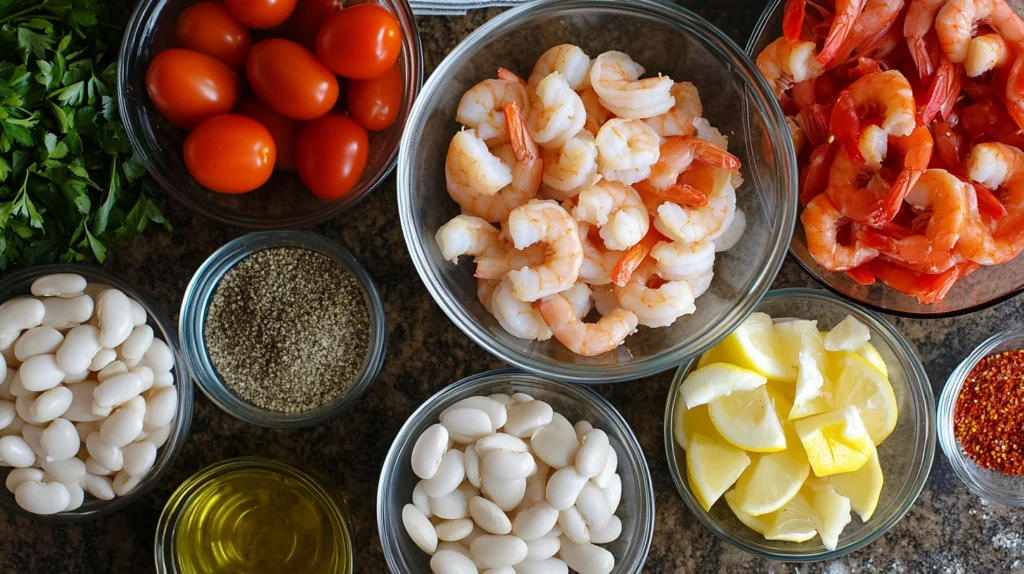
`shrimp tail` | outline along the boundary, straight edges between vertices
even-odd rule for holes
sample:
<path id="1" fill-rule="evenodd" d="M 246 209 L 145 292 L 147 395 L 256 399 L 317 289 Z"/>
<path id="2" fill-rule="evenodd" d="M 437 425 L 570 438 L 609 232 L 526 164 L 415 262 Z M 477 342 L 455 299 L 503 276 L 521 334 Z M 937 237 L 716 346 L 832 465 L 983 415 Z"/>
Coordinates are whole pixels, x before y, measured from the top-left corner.
<path id="1" fill-rule="evenodd" d="M 829 128 L 834 137 L 842 144 L 850 157 L 859 165 L 865 164 L 865 159 L 859 148 L 859 144 L 861 132 L 860 120 L 857 114 L 852 96 L 849 91 L 845 90 L 839 94 L 831 115 Z"/>
<path id="2" fill-rule="evenodd" d="M 1006 216 L 1008 212 L 1006 208 L 998 198 L 986 187 L 976 182 L 972 182 L 973 187 L 977 198 L 978 207 L 980 212 L 986 214 L 994 220 L 999 220 Z"/>
<path id="3" fill-rule="evenodd" d="M 817 57 L 818 62 L 824 65 L 828 64 L 838 53 L 854 25 L 858 16 L 866 4 L 866 0 L 838 0 L 836 13 L 824 45 Z M 842 5 L 842 10 L 837 9 Z"/>
<path id="4" fill-rule="evenodd" d="M 794 42 L 799 40 L 806 13 L 806 0 L 788 0 L 786 4 L 783 19 L 783 32 L 785 37 L 789 40 Z"/>
<path id="5" fill-rule="evenodd" d="M 873 229 L 862 229 L 856 233 L 856 241 L 868 247 L 884 252 L 890 252 L 894 251 L 898 240 L 894 238 L 884 235 Z"/>
<path id="6" fill-rule="evenodd" d="M 881 223 L 875 227 L 879 232 L 887 236 L 899 240 L 914 234 L 913 230 L 891 221 L 887 221 Z"/>
<path id="7" fill-rule="evenodd" d="M 867 57 L 859 57 L 855 66 L 849 70 L 849 75 L 851 80 L 855 80 L 860 78 L 869 74 L 883 71 L 878 61 Z"/>
<path id="8" fill-rule="evenodd" d="M 738 172 L 742 164 L 738 157 L 730 153 L 726 150 L 712 143 L 694 136 L 682 136 L 688 143 L 692 143 L 696 159 L 704 163 L 725 169 L 732 172 Z"/>
<path id="9" fill-rule="evenodd" d="M 510 137 L 512 148 L 518 161 L 522 161 L 527 159 L 540 161 L 538 147 L 531 137 L 528 129 L 516 102 L 512 101 L 505 105 L 504 110 L 507 130 Z"/>
<path id="10" fill-rule="evenodd" d="M 624 287 L 629 281 L 633 273 L 647 257 L 650 253 L 655 244 L 661 241 L 667 241 L 668 239 L 651 225 L 647 234 L 641 241 L 631 247 L 613 268 L 610 276 L 613 284 L 619 287 Z"/>
<path id="11" fill-rule="evenodd" d="M 885 198 L 881 199 L 871 215 L 872 222 L 876 224 L 892 221 L 896 216 L 902 206 L 903 202 L 922 174 L 923 169 L 907 168 L 901 171 L 890 191 Z"/>
<path id="12" fill-rule="evenodd" d="M 799 120 L 800 124 L 812 146 L 816 147 L 827 141 L 829 128 L 829 109 L 827 105 L 821 104 L 811 104 L 800 109 L 799 114 Z"/>
<path id="13" fill-rule="evenodd" d="M 865 286 L 874 284 L 876 280 L 875 276 L 866 264 L 845 271 L 846 274 L 857 283 Z"/>
<path id="14" fill-rule="evenodd" d="M 825 191 L 827 185 L 828 173 L 836 154 L 836 146 L 830 143 L 825 143 L 817 147 L 812 151 L 801 189 L 800 201 L 802 205 L 806 205 L 816 196 Z"/>
<path id="15" fill-rule="evenodd" d="M 693 207 L 700 207 L 708 205 L 709 201 L 706 194 L 702 191 L 688 184 L 682 183 L 676 183 L 671 185 L 664 189 L 659 189 L 646 180 L 642 180 L 633 185 L 634 189 L 641 194 L 676 203 Z"/>
<path id="16" fill-rule="evenodd" d="M 513 72 L 503 67 L 499 67 L 497 74 L 498 79 L 513 82 L 524 86 L 528 83 L 519 76 Z"/>
<path id="17" fill-rule="evenodd" d="M 919 78 L 923 81 L 932 76 L 935 69 L 928 41 L 926 37 L 919 37 L 917 38 L 908 38 L 907 42 L 911 57 L 919 74 Z"/>
<path id="18" fill-rule="evenodd" d="M 1024 130 L 1024 51 L 1021 51 L 1020 55 L 1016 58 L 1007 79 L 1005 91 L 1003 99 L 1009 114 L 1020 129 Z"/>
<path id="19" fill-rule="evenodd" d="M 953 106 L 960 91 L 960 69 L 943 55 L 940 59 L 940 64 L 933 77 L 926 96 L 926 102 L 920 112 L 920 121 L 928 126 L 935 118 L 941 114 L 943 118 L 948 118 Z"/>

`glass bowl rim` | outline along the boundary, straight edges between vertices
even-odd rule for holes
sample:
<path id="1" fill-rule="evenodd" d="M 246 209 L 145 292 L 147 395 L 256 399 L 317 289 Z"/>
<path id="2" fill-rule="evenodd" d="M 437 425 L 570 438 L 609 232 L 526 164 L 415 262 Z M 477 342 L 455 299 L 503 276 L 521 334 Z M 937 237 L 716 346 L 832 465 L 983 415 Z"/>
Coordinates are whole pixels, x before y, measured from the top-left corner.
<path id="1" fill-rule="evenodd" d="M 413 167 L 409 158 L 418 136 L 407 129 L 403 134 L 398 163 L 397 187 L 400 219 L 407 248 L 418 274 L 434 301 L 462 332 L 487 352 L 517 368 L 545 377 L 581 384 L 617 383 L 638 379 L 668 370 L 716 343 L 731 332 L 721 326 L 740 324 L 753 310 L 771 286 L 784 261 L 796 222 L 796 157 L 789 139 L 783 137 L 778 170 L 792 177 L 793 192 L 785 195 L 791 205 L 781 206 L 777 215 L 779 232 L 773 241 L 768 260 L 759 275 L 750 280 L 750 287 L 716 323 L 686 345 L 622 365 L 581 365 L 565 362 L 543 362 L 527 354 L 511 350 L 475 324 L 475 318 L 443 285 L 443 280 L 437 276 L 415 223 L 412 178 Z M 768 122 L 773 122 L 779 133 L 787 125 L 779 105 L 766 81 L 743 49 L 716 27 L 686 8 L 657 0 L 634 0 L 626 4 L 615 0 L 537 0 L 504 12 L 473 31 L 445 57 L 425 84 L 409 116 L 408 125 L 416 125 L 432 111 L 425 108 L 426 97 L 436 91 L 459 61 L 495 32 L 505 32 L 532 20 L 554 13 L 599 9 L 665 18 L 680 28 L 680 32 L 697 40 L 707 49 L 735 66 L 734 74 L 744 85 Z M 744 99 L 744 110 L 751 103 Z"/>
<path id="2" fill-rule="evenodd" d="M 858 312 L 873 331 L 882 334 L 901 360 L 901 369 L 905 361 L 910 368 L 906 370 L 908 395 L 913 396 L 917 421 L 917 443 L 924 442 L 924 453 L 915 452 L 914 456 L 921 456 L 920 465 L 908 474 L 908 479 L 902 483 L 901 490 L 909 489 L 905 498 L 896 505 L 897 510 L 885 521 L 877 525 L 862 538 L 832 551 L 805 553 L 781 551 L 769 552 L 750 546 L 723 528 L 696 502 L 679 470 L 675 448 L 673 412 L 679 385 L 696 358 L 678 367 L 669 390 L 663 422 L 663 436 L 667 465 L 677 492 L 687 508 L 701 524 L 719 538 L 746 552 L 762 558 L 787 562 L 809 563 L 835 559 L 865 547 L 885 534 L 908 513 L 924 488 L 934 459 L 936 439 L 935 401 L 927 374 L 915 352 L 903 336 L 887 321 L 873 311 L 861 307 L 828 291 L 817 289 L 786 288 L 769 291 L 762 300 L 808 299 Z"/>

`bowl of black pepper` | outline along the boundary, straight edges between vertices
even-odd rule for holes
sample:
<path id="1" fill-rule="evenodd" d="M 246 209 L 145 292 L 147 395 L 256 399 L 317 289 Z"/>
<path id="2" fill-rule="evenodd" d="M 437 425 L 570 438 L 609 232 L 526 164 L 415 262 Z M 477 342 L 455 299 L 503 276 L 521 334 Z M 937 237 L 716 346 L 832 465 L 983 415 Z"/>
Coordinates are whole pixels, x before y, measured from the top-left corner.
<path id="1" fill-rule="evenodd" d="M 342 247 L 320 235 L 298 231 L 272 231 L 247 234 L 224 245 L 206 260 L 193 277 L 184 296 L 179 325 L 185 363 L 200 388 L 219 408 L 243 421 L 265 427 L 288 428 L 315 425 L 330 419 L 353 404 L 372 382 L 382 367 L 385 351 L 385 318 L 380 297 L 368 272 Z"/>

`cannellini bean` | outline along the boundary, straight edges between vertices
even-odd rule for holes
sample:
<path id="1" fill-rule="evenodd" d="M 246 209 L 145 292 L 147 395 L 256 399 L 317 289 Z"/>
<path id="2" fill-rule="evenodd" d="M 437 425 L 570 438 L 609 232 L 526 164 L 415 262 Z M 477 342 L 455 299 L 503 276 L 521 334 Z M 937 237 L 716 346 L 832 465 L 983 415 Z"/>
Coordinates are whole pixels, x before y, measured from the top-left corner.
<path id="1" fill-rule="evenodd" d="M 142 432 L 145 409 L 145 400 L 138 396 L 133 398 L 117 409 L 101 424 L 100 435 L 103 442 L 108 445 L 116 447 L 123 447 L 131 442 Z"/>
<path id="2" fill-rule="evenodd" d="M 597 530 L 604 528 L 607 524 L 612 514 L 609 509 L 608 505 L 608 501 L 602 490 L 592 483 L 588 481 L 581 490 L 576 500 L 575 505 L 580 512 L 587 524 L 589 528 Z"/>
<path id="3" fill-rule="evenodd" d="M 75 373 L 67 373 L 66 371 L 64 378 L 62 379 L 62 383 L 69 384 L 73 384 L 85 381 L 91 373 L 87 370 L 81 372 Z"/>
<path id="4" fill-rule="evenodd" d="M 45 310 L 45 314 L 42 320 L 42 325 L 58 329 L 68 329 L 88 321 L 93 314 L 94 302 L 92 298 L 84 294 L 70 298 L 47 298 L 42 301 Z"/>
<path id="5" fill-rule="evenodd" d="M 16 397 L 11 392 L 11 385 L 17 374 L 17 370 L 13 368 L 7 367 L 5 371 L 0 371 L 4 376 L 3 380 L 0 384 L 0 399 L 13 401 Z"/>
<path id="6" fill-rule="evenodd" d="M 67 489 L 70 497 L 68 505 L 63 510 L 64 512 L 78 509 L 84 501 L 85 492 L 82 486 L 77 482 L 75 483 L 64 483 L 65 488 Z"/>
<path id="7" fill-rule="evenodd" d="M 116 474 L 112 482 L 112 489 L 117 496 L 125 496 L 137 487 L 143 478 L 142 476 L 131 476 L 122 470 Z"/>
<path id="8" fill-rule="evenodd" d="M 433 476 L 424 480 L 424 491 L 432 498 L 440 497 L 450 493 L 456 489 L 465 477 L 464 454 L 457 450 L 448 450 L 442 457 L 436 472 Z"/>
<path id="9" fill-rule="evenodd" d="M 64 485 L 57 482 L 43 483 L 35 481 L 26 481 L 19 484 L 15 492 L 15 500 L 20 507 L 35 514 L 46 515 L 63 511 L 70 504 L 70 494 Z"/>
<path id="10" fill-rule="evenodd" d="M 136 327 L 147 323 L 148 317 L 145 309 L 139 302 L 132 298 L 129 298 L 132 308 L 133 314 L 133 323 Z"/>
<path id="11" fill-rule="evenodd" d="M 72 401 L 69 407 L 62 416 L 67 419 L 74 422 L 88 422 L 101 420 L 101 417 L 92 412 L 93 392 L 98 387 L 97 383 L 89 381 L 79 383 L 65 386 L 72 394 Z"/>
<path id="12" fill-rule="evenodd" d="M 112 480 L 105 476 L 100 476 L 88 472 L 83 481 L 85 489 L 88 493 L 100 500 L 110 500 L 114 498 L 115 494 L 112 487 Z"/>
<path id="13" fill-rule="evenodd" d="M 434 553 L 430 561 L 430 568 L 433 573 L 438 574 L 477 574 L 478 570 L 472 559 L 454 550 L 441 550 Z"/>
<path id="14" fill-rule="evenodd" d="M 589 529 L 582 515 L 577 508 L 574 506 L 559 512 L 558 524 L 562 531 L 564 537 L 573 542 L 580 544 L 589 543 L 590 539 Z M 563 541 L 563 552 L 565 544 Z"/>
<path id="15" fill-rule="evenodd" d="M 18 398 L 25 396 L 34 395 L 35 393 L 25 388 L 21 381 L 19 372 L 17 370 L 10 381 L 8 390 L 13 397 Z"/>
<path id="16" fill-rule="evenodd" d="M 128 337 L 120 346 L 120 355 L 126 359 L 138 359 L 143 357 L 145 352 L 149 349 L 154 340 L 154 332 L 152 327 L 143 324 L 133 328 Z"/>
<path id="17" fill-rule="evenodd" d="M 465 538 L 457 542 L 439 542 L 435 554 L 439 553 L 446 550 L 455 552 L 472 560 L 472 556 L 466 543 L 465 542 Z"/>
<path id="18" fill-rule="evenodd" d="M 529 451 L 528 444 L 521 439 L 504 433 L 496 433 L 482 438 L 477 441 L 475 446 L 478 456 L 482 459 L 493 450 L 501 450 L 509 452 L 515 452 L 524 453 Z"/>
<path id="19" fill-rule="evenodd" d="M 13 421 L 8 425 L 0 430 L 0 437 L 14 435 L 20 435 L 24 426 L 27 424 L 20 416 L 16 415 Z"/>
<path id="20" fill-rule="evenodd" d="M 143 365 L 139 365 L 130 369 L 129 372 L 138 376 L 142 379 L 143 385 L 142 391 L 144 392 L 152 388 L 154 381 L 154 374 L 151 368 Z"/>
<path id="21" fill-rule="evenodd" d="M 18 468 L 31 467 L 36 461 L 36 454 L 23 437 L 15 436 L 0 437 L 0 462 L 7 465 Z"/>
<path id="22" fill-rule="evenodd" d="M 14 344 L 14 353 L 17 360 L 22 362 L 37 355 L 56 353 L 64 339 L 64 335 L 55 329 L 44 326 L 39 326 L 27 330 L 20 336 Z"/>
<path id="23" fill-rule="evenodd" d="M 146 440 L 153 443 L 158 448 L 162 447 L 168 439 L 173 429 L 173 424 L 167 424 L 152 431 L 147 434 Z"/>
<path id="24" fill-rule="evenodd" d="M 621 521 L 618 516 L 612 515 L 607 524 L 602 528 L 596 530 L 592 528 L 590 533 L 591 537 L 591 543 L 596 544 L 603 544 L 612 542 L 620 536 L 622 527 Z"/>
<path id="25" fill-rule="evenodd" d="M 609 574 L 613 568 L 615 563 L 614 557 L 611 552 L 599 546 L 587 543 L 564 542 L 560 551 L 560 556 L 570 568 L 581 574 Z"/>
<path id="26" fill-rule="evenodd" d="M 572 465 L 558 470 L 549 477 L 546 489 L 546 500 L 554 508 L 560 511 L 565 510 L 573 506 L 579 493 L 588 479 L 580 475 Z"/>
<path id="27" fill-rule="evenodd" d="M 37 395 L 36 393 L 31 393 L 31 394 L 20 396 L 16 399 L 15 404 L 17 415 L 29 424 L 40 424 L 45 421 L 38 420 L 31 414 L 31 407 L 34 402 Z"/>
<path id="28" fill-rule="evenodd" d="M 69 459 L 77 454 L 81 446 L 81 442 L 77 430 L 71 422 L 62 418 L 55 418 L 43 431 L 40 437 L 41 445 L 46 454 L 46 459 L 50 461 L 61 461 Z"/>
<path id="29" fill-rule="evenodd" d="M 498 568 L 494 568 L 488 569 L 483 571 L 482 574 L 516 574 L 515 570 L 511 565 L 506 567 Z"/>
<path id="30" fill-rule="evenodd" d="M 538 560 L 527 560 L 518 564 L 514 568 L 516 574 L 568 574 L 568 567 L 564 561 L 558 558 L 548 557 L 547 558 Z M 556 553 L 558 547 L 556 544 Z"/>
<path id="31" fill-rule="evenodd" d="M 498 402 L 506 407 L 510 404 L 512 398 L 508 395 L 503 393 L 498 393 L 487 396 L 487 398 Z"/>
<path id="32" fill-rule="evenodd" d="M 36 456 L 37 460 L 46 458 L 46 453 L 41 444 L 41 438 L 44 427 L 33 424 L 24 424 L 21 430 L 21 436 L 29 446 Z"/>
<path id="33" fill-rule="evenodd" d="M 101 370 L 117 358 L 117 354 L 115 350 L 111 349 L 101 349 L 93 358 L 88 367 L 88 370 L 95 372 Z"/>
<path id="34" fill-rule="evenodd" d="M 442 457 L 447 451 L 449 437 L 447 428 L 440 424 L 434 424 L 420 435 L 412 449 L 411 462 L 414 473 L 422 479 L 431 479 L 437 471 L 441 463 Z"/>
<path id="35" fill-rule="evenodd" d="M 39 423 L 52 421 L 65 413 L 73 402 L 73 393 L 67 388 L 63 386 L 59 386 L 46 391 L 38 395 L 32 403 L 30 407 L 30 413 L 33 419 Z"/>
<path id="36" fill-rule="evenodd" d="M 0 348 L 6 348 L 12 344 L 24 330 L 33 328 L 41 324 L 44 318 L 46 311 L 44 304 L 36 298 L 25 297 L 10 300 L 0 305 Z"/>
<path id="37" fill-rule="evenodd" d="M 109 416 L 113 411 L 113 407 L 106 407 L 96 404 L 94 400 L 90 407 L 93 414 L 103 419 Z"/>
<path id="38" fill-rule="evenodd" d="M 174 355 L 169 346 L 163 340 L 156 338 L 153 342 L 149 349 L 145 352 L 143 356 L 146 366 L 149 366 L 155 373 L 168 372 L 173 369 L 175 362 Z"/>
<path id="39" fill-rule="evenodd" d="M 580 442 L 580 446 L 575 459 L 575 465 L 578 473 L 588 478 L 596 476 L 604 469 L 610 446 L 607 434 L 599 429 L 593 429 Z"/>
<path id="40" fill-rule="evenodd" d="M 481 475 L 480 460 L 476 450 L 475 445 L 468 445 L 464 452 L 464 460 L 467 478 L 470 483 L 475 487 L 480 488 Z"/>
<path id="41" fill-rule="evenodd" d="M 93 360 L 102 348 L 98 340 L 99 330 L 91 325 L 79 325 L 68 332 L 56 355 L 56 365 L 66 372 L 76 373 L 88 370 Z"/>
<path id="42" fill-rule="evenodd" d="M 123 471 L 129 475 L 134 477 L 143 475 L 147 472 L 154 466 L 157 456 L 157 448 L 153 443 L 146 441 L 128 444 L 122 448 L 123 464 Z"/>
<path id="43" fill-rule="evenodd" d="M 526 490 L 520 504 L 515 510 L 517 513 L 527 509 L 540 502 L 545 501 L 546 497 L 545 491 L 548 479 L 548 475 L 539 473 L 535 475 L 527 478 Z"/>
<path id="44" fill-rule="evenodd" d="M 551 472 L 551 468 L 548 464 L 536 457 L 535 454 L 535 461 L 537 469 L 534 474 L 542 474 L 546 476 Z"/>
<path id="45" fill-rule="evenodd" d="M 114 360 L 98 372 L 96 378 L 100 383 L 104 382 L 108 379 L 129 372 L 129 369 L 126 364 L 119 360 Z"/>
<path id="46" fill-rule="evenodd" d="M 484 473 L 481 480 L 481 491 L 484 492 L 484 496 L 493 502 L 504 511 L 508 512 L 516 508 L 521 502 L 526 490 L 526 478 L 506 480 L 495 478 Z"/>
<path id="47" fill-rule="evenodd" d="M 153 377 L 153 387 L 157 387 L 172 386 L 174 383 L 174 379 L 173 372 L 154 372 Z"/>
<path id="48" fill-rule="evenodd" d="M 428 499 L 428 503 L 431 511 L 436 517 L 449 520 L 466 518 L 469 517 L 469 500 L 480 494 L 479 490 L 466 482 L 464 482 L 452 492 L 444 496 Z"/>
<path id="49" fill-rule="evenodd" d="M 74 297 L 83 293 L 87 285 L 86 279 L 80 275 L 72 273 L 60 273 L 58 274 L 52 274 L 40 277 L 33 281 L 30 290 L 33 295 L 40 297 Z"/>
<path id="50" fill-rule="evenodd" d="M 571 426 L 568 433 L 553 424 L 549 424 L 539 429 L 533 433 L 530 443 L 536 456 L 552 468 L 558 469 L 572 465 L 579 447 L 579 442 Z"/>
<path id="51" fill-rule="evenodd" d="M 142 392 L 144 386 L 142 378 L 130 372 L 108 378 L 99 384 L 94 391 L 94 403 L 104 407 L 111 407 L 120 405 L 137 396 Z"/>
<path id="52" fill-rule="evenodd" d="M 539 538 L 550 531 L 558 521 L 559 511 L 550 506 L 547 502 L 539 502 L 531 507 L 517 514 L 513 526 L 513 533 L 522 539 L 528 541 Z"/>
<path id="53" fill-rule="evenodd" d="M 167 425 L 173 420 L 177 410 L 178 400 L 177 389 L 172 386 L 167 387 L 161 387 L 153 390 L 149 396 L 146 405 L 146 413 L 144 419 L 144 430 L 149 431 Z"/>
<path id="54" fill-rule="evenodd" d="M 605 488 L 616 472 L 617 468 L 617 455 L 614 449 L 610 445 L 604 467 L 598 475 L 592 478 L 593 482 L 600 488 Z"/>
<path id="55" fill-rule="evenodd" d="M 5 400 L 0 400 L 0 429 L 3 429 L 12 424 L 17 416 L 15 404 L 13 402 Z"/>
<path id="56" fill-rule="evenodd" d="M 50 462 L 44 459 L 38 461 L 40 466 L 45 474 L 43 479 L 64 483 L 73 483 L 82 480 L 86 474 L 85 464 L 81 459 L 75 458 L 70 458 L 66 460 Z"/>
<path id="57" fill-rule="evenodd" d="M 559 413 L 553 411 L 551 422 L 546 425 L 562 432 L 575 434 L 574 428 L 571 422 Z"/>
<path id="58" fill-rule="evenodd" d="M 526 541 L 528 551 L 525 563 L 532 561 L 543 561 L 556 555 L 560 548 L 560 537 L 542 537 L 536 539 Z"/>
<path id="59" fill-rule="evenodd" d="M 514 404 L 519 404 L 535 400 L 531 395 L 524 393 L 514 393 L 510 398 L 510 407 Z"/>
<path id="60" fill-rule="evenodd" d="M 109 476 L 115 474 L 116 471 L 108 469 L 96 461 L 93 457 L 89 456 L 85 461 L 86 469 L 88 473 L 101 476 Z"/>
<path id="61" fill-rule="evenodd" d="M 99 340 L 102 346 L 108 348 L 115 348 L 122 344 L 132 332 L 134 325 L 134 313 L 129 298 L 120 290 L 112 288 L 101 293 L 96 304 L 96 314 L 99 321 Z"/>
<path id="62" fill-rule="evenodd" d="M 608 486 L 601 490 L 605 495 L 607 503 L 611 513 L 614 514 L 618 507 L 621 499 L 622 488 L 621 479 L 618 474 L 614 474 L 608 484 Z"/>
<path id="63" fill-rule="evenodd" d="M 512 529 L 512 524 L 505 512 L 494 503 L 482 497 L 479 496 L 469 499 L 469 513 L 472 518 L 480 528 L 492 534 L 504 535 L 510 533 Z"/>
<path id="64" fill-rule="evenodd" d="M 41 392 L 56 387 L 64 378 L 65 372 L 57 366 L 55 354 L 44 354 L 32 357 L 25 361 L 19 368 L 18 374 L 22 386 L 27 390 L 33 392 Z"/>
<path id="65" fill-rule="evenodd" d="M 488 452 L 481 462 L 482 473 L 498 479 L 507 480 L 526 478 L 535 472 L 537 468 L 533 456 L 527 452 L 518 453 L 499 450 Z"/>
<path id="66" fill-rule="evenodd" d="M 438 540 L 447 541 L 457 541 L 463 539 L 472 531 L 474 524 L 472 520 L 468 519 L 458 519 L 454 520 L 446 520 L 434 525 Z"/>
<path id="67" fill-rule="evenodd" d="M 431 518 L 433 514 L 429 507 L 429 498 L 423 490 L 423 482 L 421 479 L 415 487 L 412 494 L 412 502 L 427 518 Z"/>
<path id="68" fill-rule="evenodd" d="M 31 467 L 26 467 L 22 468 L 15 468 L 10 471 L 6 479 L 5 484 L 6 488 L 12 493 L 14 493 L 18 485 L 25 481 L 43 482 L 43 473 L 42 469 Z"/>
<path id="69" fill-rule="evenodd" d="M 402 514 L 402 519 L 404 527 L 412 540 L 420 549 L 429 554 L 433 554 L 437 546 L 438 541 L 435 530 L 429 519 L 412 504 L 408 504 L 403 507 Z"/>
<path id="70" fill-rule="evenodd" d="M 507 410 L 507 421 L 504 427 L 505 433 L 522 438 L 528 437 L 539 428 L 552 422 L 553 410 L 546 402 L 535 400 L 510 406 Z"/>
<path id="71" fill-rule="evenodd" d="M 0 349 L 0 364 L 2 364 L 4 368 L 15 368 L 21 364 L 14 355 L 14 340 L 8 341 L 8 345 L 6 348 Z"/>
<path id="72" fill-rule="evenodd" d="M 460 435 L 471 438 L 472 442 L 493 432 L 491 419 L 483 410 L 472 408 L 455 408 L 448 411 L 441 416 L 441 422 L 448 430 L 451 435 Z"/>
<path id="73" fill-rule="evenodd" d="M 593 426 L 588 421 L 582 420 L 574 424 L 574 429 L 578 440 L 582 440 L 583 437 L 592 430 L 593 430 Z"/>
<path id="74" fill-rule="evenodd" d="M 478 409 L 486 413 L 490 421 L 491 425 L 490 432 L 493 432 L 505 425 L 507 418 L 507 414 L 505 404 L 488 397 L 475 396 L 460 400 L 440 413 L 443 422 L 445 414 L 455 409 L 462 408 Z"/>
<path id="75" fill-rule="evenodd" d="M 517 564 L 525 558 L 527 551 L 525 542 L 517 537 L 506 535 L 482 535 L 473 540 L 470 549 L 474 561 L 479 568 L 498 568 L 510 566 Z"/>

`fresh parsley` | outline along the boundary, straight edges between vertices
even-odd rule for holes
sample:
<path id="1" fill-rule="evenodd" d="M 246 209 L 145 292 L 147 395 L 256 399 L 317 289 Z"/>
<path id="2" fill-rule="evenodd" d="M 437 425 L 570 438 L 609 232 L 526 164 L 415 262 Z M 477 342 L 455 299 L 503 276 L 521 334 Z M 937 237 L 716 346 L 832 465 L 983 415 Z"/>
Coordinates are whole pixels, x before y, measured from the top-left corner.
<path id="1" fill-rule="evenodd" d="M 131 145 L 120 121 L 116 95 L 117 48 L 124 28 L 112 21 L 106 4 L 101 0 L 0 0 L 0 270 L 54 262 L 80 261 L 90 254 L 102 263 L 110 246 L 143 232 L 152 223 L 171 229 L 153 199 L 163 193 L 134 158 Z"/>

